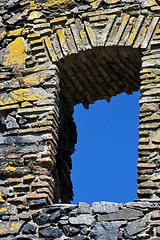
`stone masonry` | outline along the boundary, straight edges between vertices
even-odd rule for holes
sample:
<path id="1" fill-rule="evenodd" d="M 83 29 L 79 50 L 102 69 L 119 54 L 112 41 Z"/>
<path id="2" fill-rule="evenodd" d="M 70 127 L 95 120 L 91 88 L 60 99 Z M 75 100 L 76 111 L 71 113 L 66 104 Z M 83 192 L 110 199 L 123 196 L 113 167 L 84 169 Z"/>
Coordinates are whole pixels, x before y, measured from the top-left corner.
<path id="1" fill-rule="evenodd" d="M 0 239 L 5 240 L 41 240 L 64 239 L 83 240 L 87 239 L 104 240 L 112 240 L 145 239 L 160 240 L 160 98 L 160 1 L 152 0 L 148 1 L 144 0 L 0 0 L 0 143 Z M 138 172 L 138 195 L 139 199 L 131 203 L 121 204 L 105 202 L 93 203 L 92 207 L 85 203 L 74 205 L 69 204 L 73 197 L 72 185 L 70 177 L 72 166 L 71 156 L 74 151 L 77 140 L 76 126 L 73 119 L 74 105 L 82 103 L 86 109 L 97 100 L 104 99 L 109 103 L 111 98 L 123 92 L 130 94 L 140 89 L 141 94 L 140 101 L 139 147 Z"/>

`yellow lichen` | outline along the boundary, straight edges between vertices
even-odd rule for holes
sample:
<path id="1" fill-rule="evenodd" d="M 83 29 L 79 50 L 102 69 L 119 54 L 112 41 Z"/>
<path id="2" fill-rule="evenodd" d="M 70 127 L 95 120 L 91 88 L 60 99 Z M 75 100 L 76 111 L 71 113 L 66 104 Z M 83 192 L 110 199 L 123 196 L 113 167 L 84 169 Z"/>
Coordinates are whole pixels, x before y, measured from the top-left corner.
<path id="1" fill-rule="evenodd" d="M 49 0 L 43 1 L 43 3 L 40 3 L 36 0 L 31 0 L 30 3 L 30 9 L 33 10 L 40 10 L 42 8 L 52 8 L 56 9 L 54 8 L 60 9 L 62 8 L 68 10 L 70 6 L 74 4 L 74 1 L 72 0 L 55 0 L 57 1 Z"/>
<path id="2" fill-rule="evenodd" d="M 53 49 L 51 42 L 48 36 L 46 36 L 44 37 L 46 45 L 48 49 L 50 55 L 52 59 L 52 61 L 56 61 L 56 56 Z"/>
<path id="3" fill-rule="evenodd" d="M 45 78 L 45 75 L 41 73 L 37 73 L 35 74 L 29 75 L 23 78 L 23 84 L 27 86 L 37 85 L 43 82 Z"/>
<path id="4" fill-rule="evenodd" d="M 7 66 L 10 65 L 15 65 L 20 66 L 24 64 L 26 55 L 25 51 L 27 47 L 26 48 L 26 44 L 25 41 L 23 37 L 20 37 L 16 38 L 16 40 L 9 44 L 6 51 L 7 51 L 7 53 L 4 57 L 5 59 L 3 64 Z"/>
<path id="5" fill-rule="evenodd" d="M 0 101 L 0 105 L 7 105 L 18 102 L 29 101 L 34 101 L 38 99 L 41 99 L 42 97 L 40 93 L 40 91 L 35 92 L 37 93 L 32 93 L 30 89 L 20 89 L 16 90 L 11 93 L 11 97 L 10 97 L 7 99 L 3 99 Z"/>
<path id="6" fill-rule="evenodd" d="M 57 33 L 60 41 L 61 43 L 65 41 L 65 37 L 63 32 L 62 29 L 57 29 Z"/>
<path id="7" fill-rule="evenodd" d="M 0 235 L 4 234 L 5 232 L 2 230 L 0 230 Z"/>
<path id="8" fill-rule="evenodd" d="M 160 133 L 156 138 L 157 141 L 160 142 Z"/>
<path id="9" fill-rule="evenodd" d="M 17 36 L 15 37 L 26 34 L 27 30 L 27 29 L 22 28 L 18 28 L 18 29 L 11 31 L 10 30 L 7 35 L 8 37 Z"/>
<path id="10" fill-rule="evenodd" d="M 0 213 L 5 212 L 7 211 L 7 207 L 3 207 L 5 208 L 0 208 Z"/>
<path id="11" fill-rule="evenodd" d="M 12 172 L 13 172 L 17 169 L 14 167 L 9 166 L 4 169 L 1 169 L 9 173 Z"/>
<path id="12" fill-rule="evenodd" d="M 0 194 L 0 203 L 4 203 L 5 201 L 3 198 L 4 195 L 1 191 Z"/>

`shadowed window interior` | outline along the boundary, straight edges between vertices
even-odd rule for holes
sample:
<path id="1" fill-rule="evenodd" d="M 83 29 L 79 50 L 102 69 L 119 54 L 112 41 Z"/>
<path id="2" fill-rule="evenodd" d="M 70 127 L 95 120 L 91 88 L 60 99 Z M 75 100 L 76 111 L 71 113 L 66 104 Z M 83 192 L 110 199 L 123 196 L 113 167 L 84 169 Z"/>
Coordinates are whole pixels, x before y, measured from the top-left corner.
<path id="1" fill-rule="evenodd" d="M 73 204 L 82 201 L 86 202 L 90 204 L 95 201 L 102 201 L 129 202 L 138 199 L 136 191 L 137 191 L 137 174 L 138 146 L 139 105 L 138 101 L 139 101 L 140 92 L 138 91 L 132 95 L 122 94 L 112 98 L 109 104 L 104 100 L 98 101 L 94 104 L 89 106 L 89 110 L 85 110 L 81 104 L 74 107 L 74 119 L 77 125 L 78 137 L 78 142 L 76 146 L 76 152 L 72 155 L 73 167 L 71 176 L 73 185 L 74 199 Z"/>

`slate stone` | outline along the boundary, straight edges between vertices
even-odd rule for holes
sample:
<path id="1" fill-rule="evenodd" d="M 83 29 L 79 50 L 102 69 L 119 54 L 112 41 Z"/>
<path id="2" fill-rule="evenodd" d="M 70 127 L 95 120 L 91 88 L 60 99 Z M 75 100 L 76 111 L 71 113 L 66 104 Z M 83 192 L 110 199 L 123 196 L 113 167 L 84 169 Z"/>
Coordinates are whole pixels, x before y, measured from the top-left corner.
<path id="1" fill-rule="evenodd" d="M 63 225 L 67 225 L 68 224 L 68 220 L 64 220 L 62 219 L 61 221 L 61 218 L 58 222 L 58 224 Z"/>
<path id="2" fill-rule="evenodd" d="M 85 236 L 75 236 L 77 237 L 73 237 L 72 240 L 89 240 L 89 238 Z"/>
<path id="3" fill-rule="evenodd" d="M 32 240 L 33 239 L 32 236 L 22 235 L 24 234 L 20 235 L 14 238 L 13 240 Z"/>
<path id="4" fill-rule="evenodd" d="M 119 228 L 121 225 L 121 223 L 115 222 L 98 222 L 92 230 L 90 236 L 91 234 L 91 239 L 98 240 L 117 240 L 118 238 Z"/>
<path id="5" fill-rule="evenodd" d="M 61 230 L 57 228 L 47 227 L 46 228 L 39 230 L 39 236 L 42 237 L 47 237 L 56 238 L 61 237 Z"/>
<path id="6" fill-rule="evenodd" d="M 69 220 L 70 224 L 77 225 L 82 225 L 80 224 L 84 225 L 82 224 L 87 225 L 89 226 L 92 225 L 92 224 L 95 220 L 93 216 L 85 214 L 82 214 L 76 217 L 70 217 Z"/>
<path id="7" fill-rule="evenodd" d="M 119 210 L 119 205 L 118 203 L 110 202 L 100 201 L 102 202 L 94 202 L 92 205 L 93 213 L 108 213 L 115 212 Z"/>
<path id="8" fill-rule="evenodd" d="M 158 203 L 154 202 L 156 203 L 152 202 L 154 203 L 150 202 L 149 203 L 148 208 L 151 209 L 159 209 L 160 207 L 159 203 Z"/>
<path id="9" fill-rule="evenodd" d="M 10 221 L 14 222 L 12 221 L 18 221 L 19 220 L 17 215 L 11 215 L 10 217 Z"/>
<path id="10" fill-rule="evenodd" d="M 91 239 L 86 236 L 74 236 L 76 237 L 69 238 L 65 238 L 65 240 L 89 240 Z M 47 240 L 49 240 L 48 238 Z"/>
<path id="11" fill-rule="evenodd" d="M 67 236 L 71 237 L 77 235 L 80 231 L 80 229 L 78 228 L 73 227 L 69 226 L 64 226 L 63 229 L 64 234 Z"/>
<path id="12" fill-rule="evenodd" d="M 8 115 L 5 121 L 7 130 L 14 129 L 20 128 L 19 127 L 19 125 L 17 123 L 15 118 L 9 115 Z"/>
<path id="13" fill-rule="evenodd" d="M 149 240 L 160 240 L 160 237 L 154 237 Z"/>
<path id="14" fill-rule="evenodd" d="M 29 201 L 30 207 L 30 209 L 35 209 L 43 207 L 47 205 L 46 199 L 39 199 L 35 200 Z"/>
<path id="15" fill-rule="evenodd" d="M 69 11 L 73 12 L 71 13 L 77 13 L 78 11 L 78 7 L 77 6 L 75 7 Z"/>
<path id="16" fill-rule="evenodd" d="M 5 186 L 5 182 L 1 180 L 0 181 L 0 186 Z"/>
<path id="17" fill-rule="evenodd" d="M 14 6 L 20 2 L 20 0 L 19 0 L 9 0 L 7 4 L 7 7 L 9 8 L 16 7 Z"/>
<path id="18" fill-rule="evenodd" d="M 5 236 L 9 234 L 16 234 L 20 231 L 21 227 L 22 226 L 24 222 L 20 221 L 14 222 L 15 221 L 11 222 L 7 222 L 3 221 L 4 222 L 0 222 L 0 224 L 1 236 Z"/>
<path id="19" fill-rule="evenodd" d="M 15 130 L 8 130 L 4 132 L 4 136 L 14 135 L 18 135 L 19 131 L 18 129 L 13 129 Z"/>
<path id="20" fill-rule="evenodd" d="M 2 215 L 2 220 L 5 221 L 9 221 L 9 216 L 5 215 L 3 217 Z"/>
<path id="21" fill-rule="evenodd" d="M 91 228 L 82 228 L 81 230 L 81 234 L 86 235 L 88 235 L 91 230 L 89 229 Z"/>
<path id="22" fill-rule="evenodd" d="M 54 204 L 54 207 L 60 208 L 63 209 L 61 208 L 65 209 L 69 209 L 70 211 L 76 208 L 77 206 L 78 205 L 70 204 Z"/>
<path id="23" fill-rule="evenodd" d="M 81 214 L 83 213 L 88 214 L 86 213 L 90 213 L 90 205 L 86 203 L 82 202 L 79 202 L 78 205 L 78 213 L 82 213 Z"/>
<path id="24" fill-rule="evenodd" d="M 0 216 L 9 215 L 14 215 L 16 212 L 16 207 L 12 205 L 11 207 L 11 205 L 1 204 L 0 207 Z"/>
<path id="25" fill-rule="evenodd" d="M 59 209 L 57 212 L 56 210 L 56 212 L 51 214 L 50 217 L 50 221 L 54 221 L 60 218 L 60 213 L 61 213 Z"/>
<path id="26" fill-rule="evenodd" d="M 78 10 L 81 11 L 86 11 L 92 7 L 89 5 L 81 5 Z"/>
<path id="27" fill-rule="evenodd" d="M 19 219 L 22 220 L 27 221 L 31 220 L 31 217 L 29 213 L 23 213 L 19 215 Z"/>
<path id="28" fill-rule="evenodd" d="M 25 234 L 30 234 L 35 232 L 37 227 L 34 225 L 30 223 L 25 224 L 22 228 L 22 233 Z"/>
<path id="29" fill-rule="evenodd" d="M 101 215 L 98 215 L 98 221 L 112 221 L 117 220 L 115 221 L 124 220 L 135 220 L 141 217 L 143 217 L 143 212 L 139 210 L 137 210 L 126 208 L 127 209 L 120 210 L 116 212 L 112 213 L 105 214 Z"/>
<path id="30" fill-rule="evenodd" d="M 157 227 L 157 231 L 156 231 L 158 236 L 160 236 L 160 227 Z"/>
<path id="31" fill-rule="evenodd" d="M 137 234 L 143 231 L 147 228 L 147 219 L 146 217 L 142 219 L 141 219 L 128 223 L 128 224 L 125 228 L 124 232 L 124 236 L 128 238 L 129 237 Z"/>
<path id="32" fill-rule="evenodd" d="M 10 136 L 0 137 L 0 147 L 2 150 L 0 153 L 0 155 L 6 155 L 6 150 L 8 151 L 7 154 L 13 154 L 11 153 L 18 154 L 25 154 L 33 152 L 33 148 L 35 153 L 40 151 L 43 150 L 43 141 L 41 137 L 40 136 L 36 137 L 32 135 L 28 135 L 26 136 Z M 12 145 L 13 141 L 15 142 L 15 146 Z"/>
<path id="33" fill-rule="evenodd" d="M 50 216 L 49 214 L 42 212 L 44 213 L 42 213 L 36 218 L 34 220 L 38 225 L 42 225 L 46 224 L 49 220 Z"/>

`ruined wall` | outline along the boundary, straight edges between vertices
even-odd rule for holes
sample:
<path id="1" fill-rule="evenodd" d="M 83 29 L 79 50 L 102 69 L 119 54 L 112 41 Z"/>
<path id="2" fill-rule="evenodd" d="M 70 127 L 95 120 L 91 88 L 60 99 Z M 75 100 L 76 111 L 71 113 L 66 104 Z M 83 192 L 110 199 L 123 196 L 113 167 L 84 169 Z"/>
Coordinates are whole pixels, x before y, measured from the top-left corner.
<path id="1" fill-rule="evenodd" d="M 22 0 L 6 1 L 0 0 L 0 7 L 0 113 L 0 235 L 3 240 L 18 239 L 130 239 L 160 239 L 159 204 L 160 184 L 159 161 L 160 133 L 160 104 L 159 95 L 160 91 L 159 68 L 160 27 L 159 22 L 160 2 L 153 0 L 149 1 L 137 0 L 107 0 L 85 1 L 61 0 L 57 1 L 45 0 Z M 138 201 L 126 204 L 96 203 L 91 207 L 83 202 L 77 206 L 69 204 L 73 197 L 72 184 L 70 178 L 70 171 L 72 167 L 71 156 L 74 151 L 77 140 L 76 126 L 73 120 L 73 107 L 81 102 L 86 109 L 97 100 L 104 99 L 110 102 L 110 98 L 125 91 L 129 95 L 140 89 L 141 93 L 140 102 L 141 108 L 140 113 L 138 175 Z"/>

